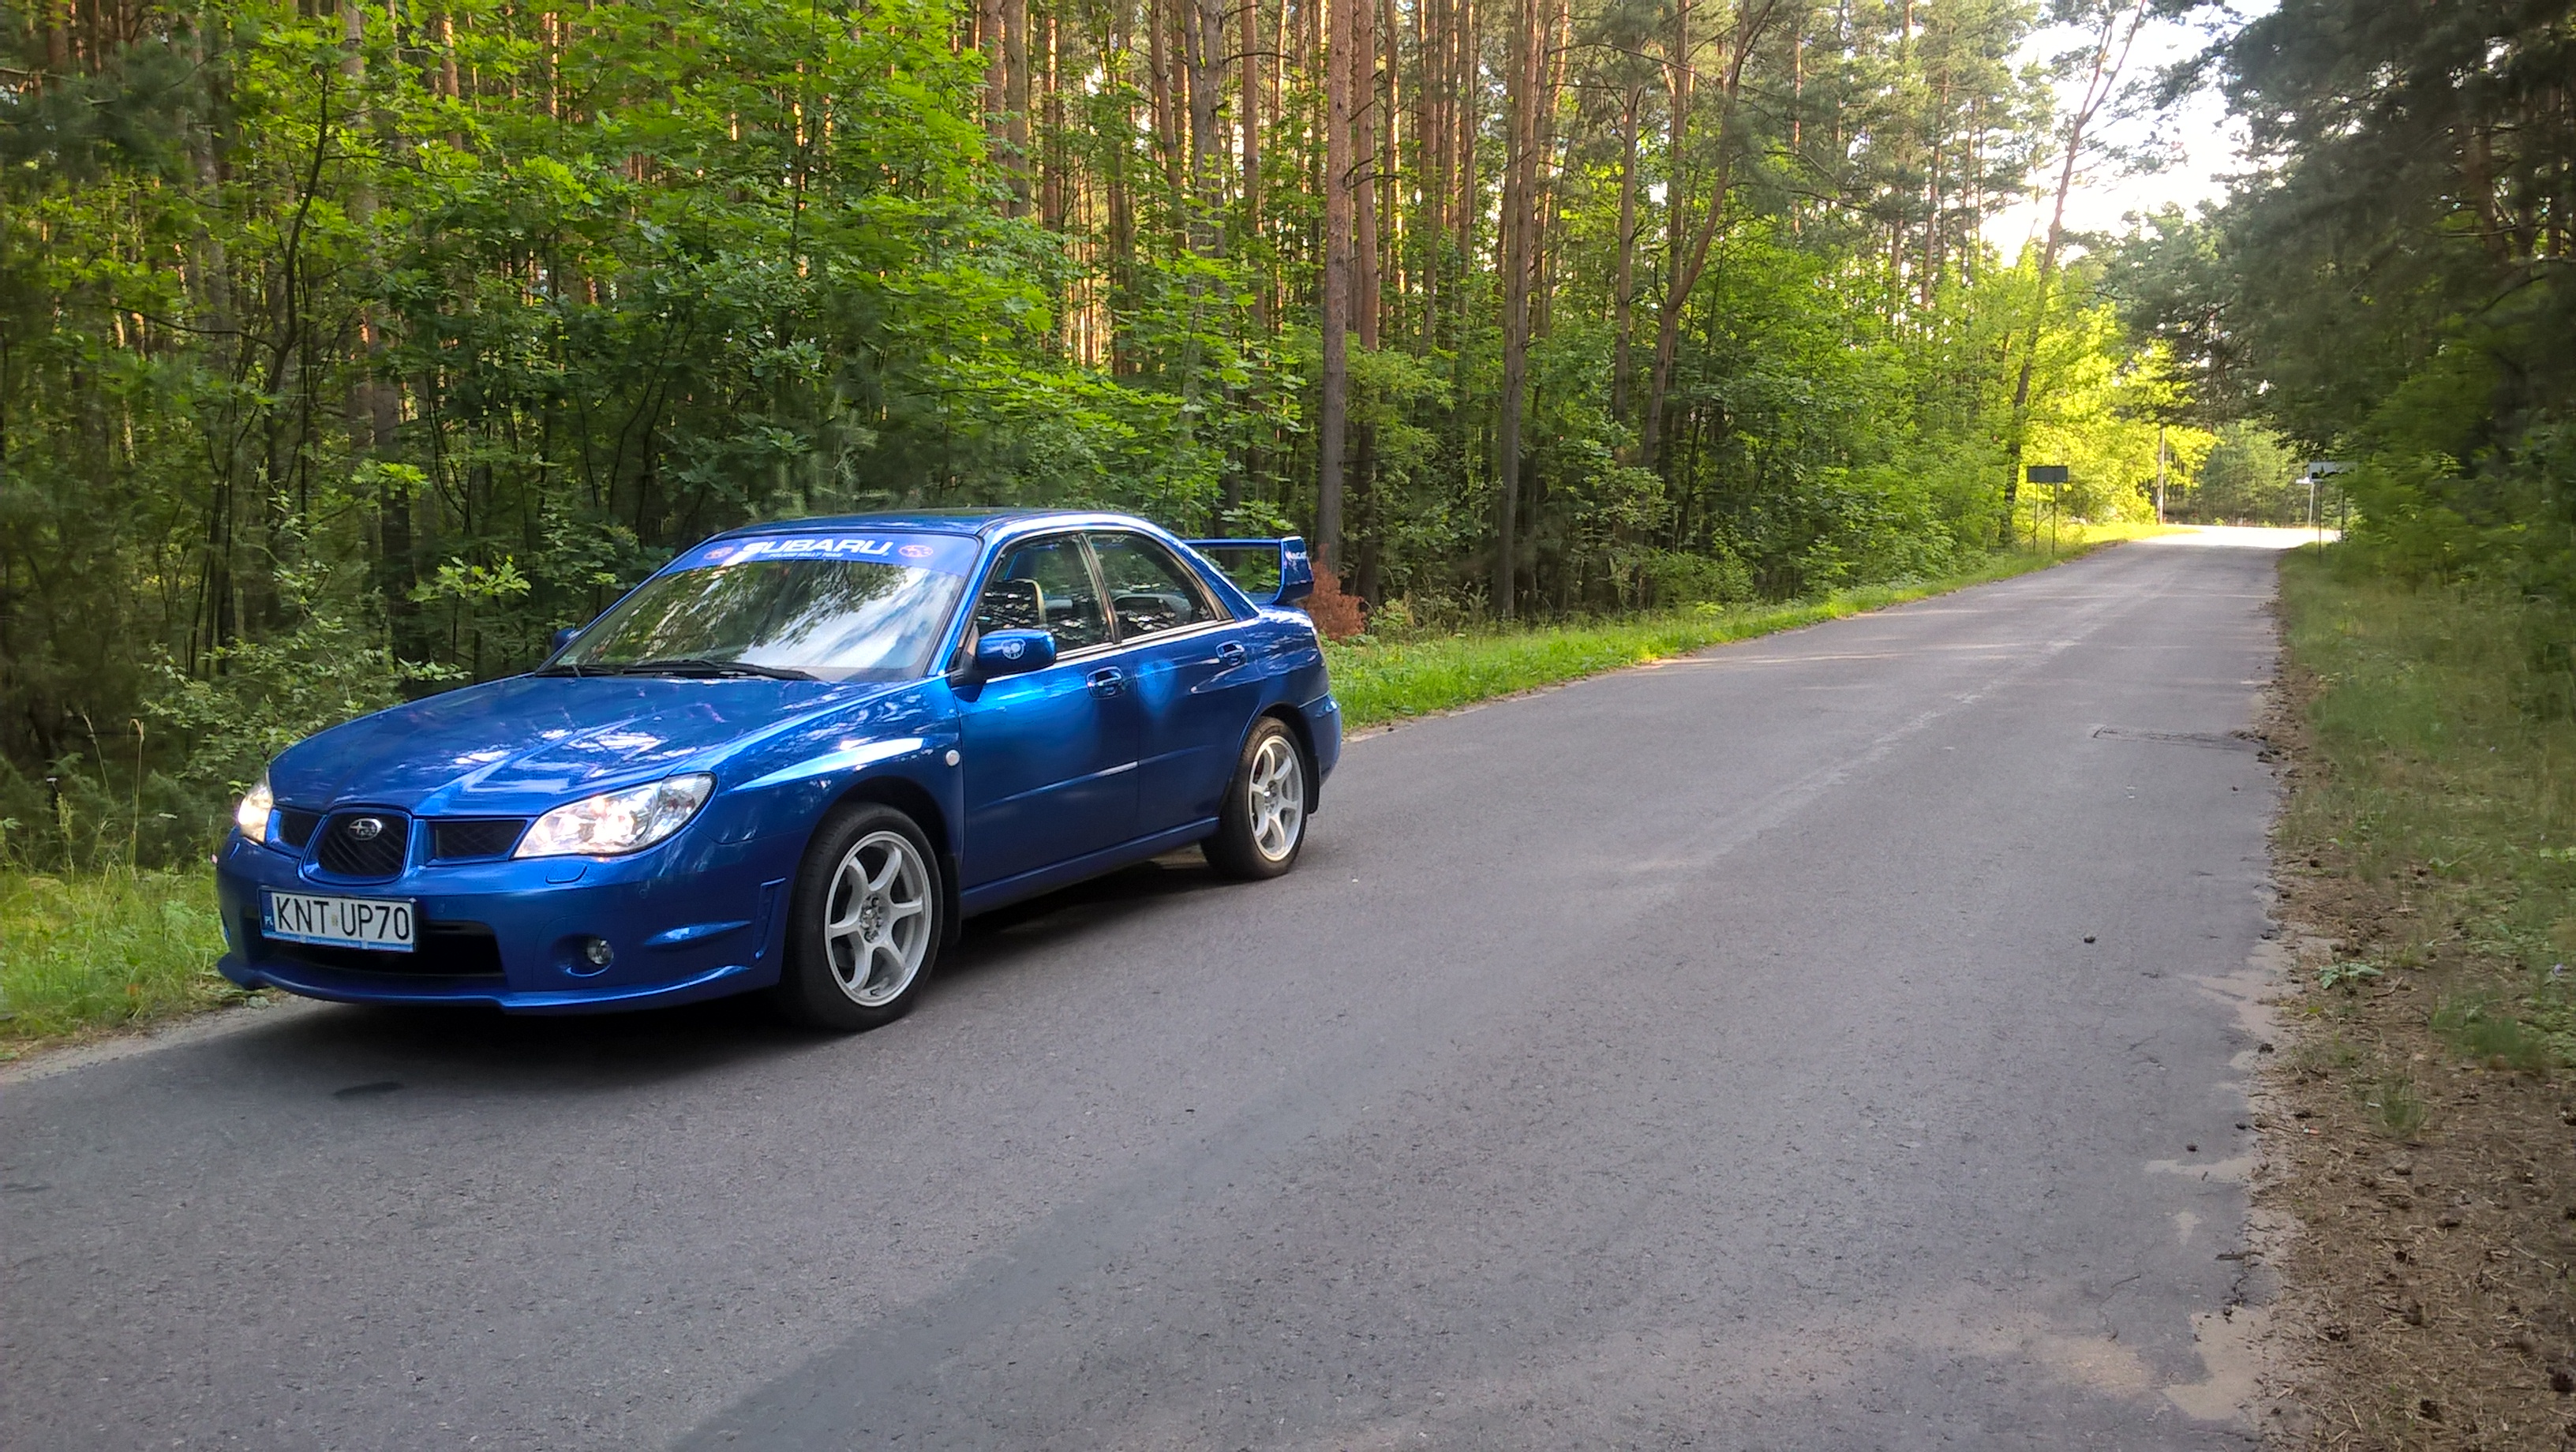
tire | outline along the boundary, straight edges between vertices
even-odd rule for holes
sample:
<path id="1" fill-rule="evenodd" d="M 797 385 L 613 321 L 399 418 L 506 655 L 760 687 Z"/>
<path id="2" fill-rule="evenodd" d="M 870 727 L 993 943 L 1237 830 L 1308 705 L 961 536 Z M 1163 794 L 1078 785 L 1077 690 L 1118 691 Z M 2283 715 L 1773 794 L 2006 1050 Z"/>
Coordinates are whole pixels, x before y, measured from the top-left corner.
<path id="1" fill-rule="evenodd" d="M 1276 878 L 1292 868 L 1302 848 L 1308 817 L 1310 768 L 1293 734 L 1277 718 L 1264 716 L 1254 723 L 1222 802 L 1217 832 L 1203 843 L 1204 856 L 1219 873 L 1242 881 Z"/>
<path id="2" fill-rule="evenodd" d="M 913 819 L 887 805 L 863 802 L 834 811 L 817 830 L 795 880 L 786 937 L 785 966 L 773 996 L 788 1019 L 829 1032 L 853 1032 L 879 1027 L 908 1013 L 932 974 L 941 943 L 943 890 L 938 857 Z"/>

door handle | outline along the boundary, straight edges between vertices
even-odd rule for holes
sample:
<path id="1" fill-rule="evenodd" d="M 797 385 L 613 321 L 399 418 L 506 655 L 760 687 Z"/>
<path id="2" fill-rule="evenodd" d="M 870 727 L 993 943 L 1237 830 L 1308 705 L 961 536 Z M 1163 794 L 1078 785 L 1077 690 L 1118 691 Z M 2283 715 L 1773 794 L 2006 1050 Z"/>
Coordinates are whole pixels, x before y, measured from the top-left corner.
<path id="1" fill-rule="evenodd" d="M 1106 698 L 1118 695 L 1124 687 L 1125 679 L 1123 671 L 1115 667 L 1107 667 L 1094 672 L 1086 678 L 1088 687 L 1095 696 Z"/>
<path id="2" fill-rule="evenodd" d="M 1249 657 L 1247 648 L 1239 642 L 1227 642 L 1219 647 L 1217 654 L 1218 660 L 1222 668 L 1227 669 L 1241 668 L 1247 662 Z"/>

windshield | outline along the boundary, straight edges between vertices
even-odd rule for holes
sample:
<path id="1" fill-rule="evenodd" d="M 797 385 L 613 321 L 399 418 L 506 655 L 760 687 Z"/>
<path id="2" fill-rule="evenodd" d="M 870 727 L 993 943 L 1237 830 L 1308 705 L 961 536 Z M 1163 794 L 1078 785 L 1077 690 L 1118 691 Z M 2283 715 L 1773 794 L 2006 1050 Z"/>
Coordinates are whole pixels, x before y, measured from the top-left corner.
<path id="1" fill-rule="evenodd" d="M 598 620 L 545 668 L 547 673 L 722 674 L 776 675 L 838 681 L 892 681 L 922 677 L 965 583 L 961 575 L 940 569 L 842 558 L 759 558 L 670 572 L 649 581 Z"/>

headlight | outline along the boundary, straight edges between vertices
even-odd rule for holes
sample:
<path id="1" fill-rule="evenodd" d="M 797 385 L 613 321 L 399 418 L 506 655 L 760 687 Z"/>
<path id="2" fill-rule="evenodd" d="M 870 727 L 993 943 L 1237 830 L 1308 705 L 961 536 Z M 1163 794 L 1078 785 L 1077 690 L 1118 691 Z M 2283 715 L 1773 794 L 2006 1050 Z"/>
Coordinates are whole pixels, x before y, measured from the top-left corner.
<path id="1" fill-rule="evenodd" d="M 234 820 L 241 835 L 254 842 L 263 843 L 267 841 L 269 820 L 275 804 L 268 777 L 264 774 L 237 805 Z"/>
<path id="2" fill-rule="evenodd" d="M 615 855 L 639 850 L 665 839 L 686 823 L 709 798 L 715 783 L 712 775 L 700 773 L 680 776 L 586 799 L 548 812 L 531 826 L 513 856 L 520 858 L 569 855 Z"/>

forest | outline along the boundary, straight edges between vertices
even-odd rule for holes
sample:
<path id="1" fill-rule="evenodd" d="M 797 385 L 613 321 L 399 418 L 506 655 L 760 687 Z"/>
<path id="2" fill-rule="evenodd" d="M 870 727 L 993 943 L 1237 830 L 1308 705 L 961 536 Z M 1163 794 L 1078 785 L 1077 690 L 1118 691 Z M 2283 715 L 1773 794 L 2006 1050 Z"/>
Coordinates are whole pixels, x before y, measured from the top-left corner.
<path id="1" fill-rule="evenodd" d="M 2465 4 L 2376 4 L 2361 0 L 2292 0 L 2227 34 L 2166 86 L 2216 85 L 2246 129 L 2249 168 L 2221 207 L 2152 217 L 2106 252 L 2106 276 L 2135 337 L 2161 345 L 2203 419 L 2251 421 L 2348 469 L 2334 478 L 2353 505 L 2352 565 L 2412 583 L 2478 583 L 2531 607 L 2558 676 L 2568 675 L 2568 608 L 2576 591 L 2576 293 L 2568 274 L 2576 231 L 2576 8 L 2537 0 L 2478 0 Z"/>
<path id="2" fill-rule="evenodd" d="M 192 851 L 221 798 L 297 735 L 396 698 L 518 670 L 685 544 L 748 519 L 905 505 L 1092 504 L 1133 509 L 1186 532 L 1300 532 L 1383 632 L 1612 616 L 1934 577 L 2038 534 L 2043 520 L 2280 515 L 2296 463 L 2486 386 L 2557 384 L 2443 353 L 2443 328 L 2546 332 L 2554 290 L 2536 277 L 2498 314 L 2463 322 L 2466 293 L 2427 275 L 2396 280 L 2399 316 L 2343 308 L 2351 269 L 2389 265 L 2372 224 L 2470 236 L 2476 216 L 2370 216 L 2411 191 L 2303 180 L 2313 152 L 2362 146 L 2389 168 L 2446 166 L 2413 135 L 2358 142 L 2317 107 L 2365 58 L 2283 45 L 2429 46 L 2416 30 L 2334 28 L 2341 5 L 2288 6 L 2210 49 L 2192 73 L 2148 74 L 2131 50 L 2169 0 L 1377 0 L 631 0 L 550 8 L 509 0 L 19 0 L 0 19 L 0 805 L 20 853 L 84 809 L 138 859 Z M 2275 156 L 2224 209 L 2151 218 L 2127 238 L 2077 238 L 2062 220 L 2077 175 L 2125 164 L 2098 139 L 2111 115 L 2196 84 L 2222 84 Z M 2374 520 L 2452 490 L 2566 453 L 2555 423 L 2525 409 L 2507 436 L 2371 453 Z M 2482 286 L 2563 255 L 2566 167 L 2502 124 L 2479 165 L 2499 199 L 2531 193 L 2545 216 L 2462 243 Z M 2490 4 L 2450 40 L 2535 27 L 2564 43 L 2564 19 Z M 1987 240 L 1997 214 L 2036 198 L 2043 222 L 2013 250 Z M 2279 308 L 2237 280 L 2287 268 L 2313 284 Z M 2071 483 L 2034 492 L 2025 464 L 2065 463 Z M 2288 219 L 2339 206 L 2356 216 L 2320 234 Z"/>

